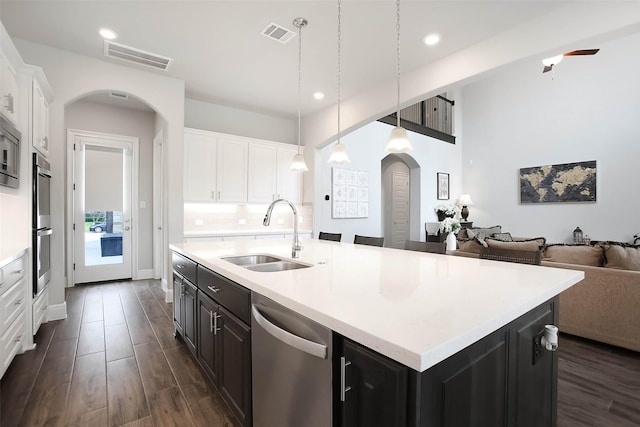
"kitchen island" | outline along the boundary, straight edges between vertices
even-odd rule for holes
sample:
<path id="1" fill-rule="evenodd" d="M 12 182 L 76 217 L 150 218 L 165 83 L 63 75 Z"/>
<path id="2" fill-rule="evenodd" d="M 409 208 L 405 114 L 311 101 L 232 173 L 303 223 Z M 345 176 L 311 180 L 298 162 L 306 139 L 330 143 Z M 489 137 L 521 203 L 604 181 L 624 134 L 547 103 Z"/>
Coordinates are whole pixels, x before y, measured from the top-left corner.
<path id="1" fill-rule="evenodd" d="M 526 340 L 528 364 L 536 365 L 532 350 L 537 330 L 557 319 L 555 296 L 584 278 L 582 272 L 492 261 L 307 239 L 302 240 L 304 248 L 297 260 L 311 267 L 279 272 L 252 271 L 221 259 L 230 256 L 252 254 L 267 254 L 289 259 L 291 252 L 291 239 L 274 239 L 227 242 L 202 242 L 171 245 L 171 249 L 207 269 L 330 329 L 350 343 L 356 343 L 410 369 L 406 379 L 408 414 L 398 425 L 441 425 L 427 420 L 426 393 L 436 393 L 431 389 L 436 382 L 447 383 L 460 369 L 441 369 L 448 361 L 453 360 L 466 349 L 479 354 L 474 360 L 487 362 L 484 354 L 499 353 L 498 360 L 510 358 L 525 327 L 529 330 Z M 505 383 L 504 402 L 515 399 L 505 385 L 520 367 L 515 363 L 505 363 L 504 378 L 492 376 L 484 380 Z M 505 410 L 503 415 L 494 415 L 509 425 L 524 414 Z M 555 362 L 547 357 L 550 375 L 555 375 Z M 442 403 L 439 418 L 446 418 L 446 402 Z M 449 381 L 449 391 L 460 388 Z M 476 346 L 481 342 L 488 346 L 486 351 Z M 551 398 L 555 398 L 555 384 L 552 383 Z M 492 392 L 487 384 L 479 384 L 487 391 Z M 554 408 L 550 407 L 545 410 L 555 415 Z M 432 374 L 442 371 L 434 381 Z M 518 321 L 528 314 L 527 322 Z M 513 402 L 504 406 L 515 407 Z"/>

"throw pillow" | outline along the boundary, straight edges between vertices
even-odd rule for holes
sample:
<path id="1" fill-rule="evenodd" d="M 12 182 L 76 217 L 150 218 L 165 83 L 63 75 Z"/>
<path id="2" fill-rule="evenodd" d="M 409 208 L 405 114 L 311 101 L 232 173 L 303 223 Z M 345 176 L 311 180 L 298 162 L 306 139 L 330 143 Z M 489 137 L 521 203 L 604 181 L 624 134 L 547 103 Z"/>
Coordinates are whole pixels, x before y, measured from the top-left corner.
<path id="1" fill-rule="evenodd" d="M 484 240 L 489 248 L 504 249 L 514 250 L 529 251 L 538 251 L 545 244 L 546 240 L 544 237 L 539 237 L 537 238 L 524 240 L 507 242 L 494 239 L 490 237 L 488 237 Z"/>
<path id="2" fill-rule="evenodd" d="M 604 266 L 607 268 L 622 269 L 627 270 L 640 271 L 640 245 L 618 244 L 608 242 L 603 244 L 605 260 Z"/>
<path id="3" fill-rule="evenodd" d="M 480 253 L 481 244 L 475 239 L 469 238 L 463 239 L 457 238 L 457 250 L 464 252 L 468 252 L 476 254 Z"/>
<path id="4" fill-rule="evenodd" d="M 585 245 L 559 244 L 550 244 L 545 246 L 543 253 L 543 260 L 546 261 L 581 265 L 601 267 L 604 265 L 604 252 L 602 247 L 598 245 L 593 246 Z"/>
<path id="5" fill-rule="evenodd" d="M 492 227 L 484 228 L 479 227 L 467 228 L 467 236 L 470 238 L 476 238 L 480 244 L 486 247 L 485 239 L 495 233 L 501 233 L 501 225 L 497 225 Z"/>
<path id="6" fill-rule="evenodd" d="M 495 233 L 490 236 L 492 238 L 496 240 L 504 241 L 505 242 L 510 242 L 514 240 L 509 232 L 504 232 L 506 233 Z"/>

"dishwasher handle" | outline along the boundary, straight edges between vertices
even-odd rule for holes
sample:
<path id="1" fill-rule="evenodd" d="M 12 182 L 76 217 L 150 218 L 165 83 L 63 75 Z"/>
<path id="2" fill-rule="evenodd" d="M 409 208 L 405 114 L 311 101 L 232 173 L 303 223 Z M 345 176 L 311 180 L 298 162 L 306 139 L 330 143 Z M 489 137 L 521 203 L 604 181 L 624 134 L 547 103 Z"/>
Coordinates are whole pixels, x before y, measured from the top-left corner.
<path id="1" fill-rule="evenodd" d="M 256 322 L 272 336 L 289 345 L 299 350 L 322 359 L 327 359 L 327 346 L 303 338 L 289 332 L 275 325 L 262 316 L 262 315 L 254 303 L 252 306 L 252 315 Z"/>

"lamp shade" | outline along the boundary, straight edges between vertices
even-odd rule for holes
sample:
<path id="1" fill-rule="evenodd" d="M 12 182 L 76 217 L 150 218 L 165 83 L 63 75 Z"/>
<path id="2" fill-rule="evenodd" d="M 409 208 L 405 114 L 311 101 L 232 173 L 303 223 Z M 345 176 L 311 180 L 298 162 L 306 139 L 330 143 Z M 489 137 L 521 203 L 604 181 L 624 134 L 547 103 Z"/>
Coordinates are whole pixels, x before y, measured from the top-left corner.
<path id="1" fill-rule="evenodd" d="M 300 172 L 304 172 L 308 171 L 308 167 L 307 166 L 304 158 L 302 154 L 296 154 L 293 158 L 290 166 L 290 170 L 293 171 Z"/>
<path id="2" fill-rule="evenodd" d="M 387 153 L 406 153 L 411 152 L 413 148 L 410 142 L 405 129 L 401 127 L 395 127 L 391 132 L 389 140 L 384 148 Z"/>
<path id="3" fill-rule="evenodd" d="M 459 198 L 457 204 L 463 206 L 468 206 L 473 204 L 472 200 L 469 194 L 461 194 Z"/>
<path id="4" fill-rule="evenodd" d="M 333 146 L 331 154 L 328 161 L 330 163 L 341 164 L 345 164 L 350 163 L 350 160 L 345 149 L 344 145 L 338 142 Z"/>

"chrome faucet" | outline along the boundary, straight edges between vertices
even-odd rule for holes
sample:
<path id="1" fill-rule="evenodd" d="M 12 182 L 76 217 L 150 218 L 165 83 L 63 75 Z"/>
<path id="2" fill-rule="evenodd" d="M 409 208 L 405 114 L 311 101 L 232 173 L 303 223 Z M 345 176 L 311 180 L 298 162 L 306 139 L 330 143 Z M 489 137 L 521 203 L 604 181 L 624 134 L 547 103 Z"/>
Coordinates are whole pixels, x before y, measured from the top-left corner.
<path id="1" fill-rule="evenodd" d="M 270 204 L 268 208 L 267 212 L 263 221 L 263 226 L 269 226 L 272 212 L 275 205 L 280 202 L 284 202 L 288 204 L 291 208 L 293 212 L 294 218 L 294 232 L 292 248 L 292 258 L 298 258 L 299 253 L 302 249 L 302 246 L 299 240 L 298 229 L 298 213 L 296 208 L 294 204 L 288 200 L 284 199 L 277 199 Z"/>

